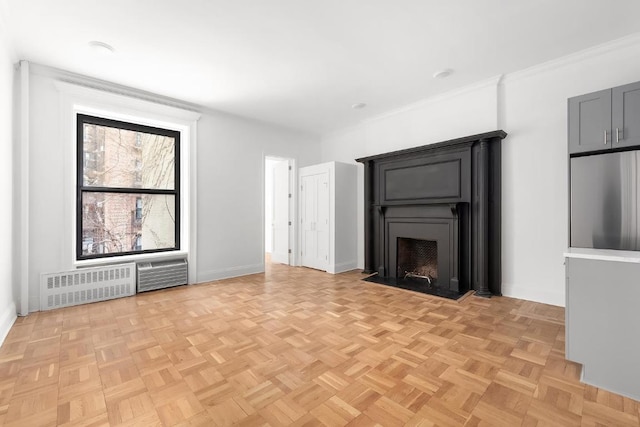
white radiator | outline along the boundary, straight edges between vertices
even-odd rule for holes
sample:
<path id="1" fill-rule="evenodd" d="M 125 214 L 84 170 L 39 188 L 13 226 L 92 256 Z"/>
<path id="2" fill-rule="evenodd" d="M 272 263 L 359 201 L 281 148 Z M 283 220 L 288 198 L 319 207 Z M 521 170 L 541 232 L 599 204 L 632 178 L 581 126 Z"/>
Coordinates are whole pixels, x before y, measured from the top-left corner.
<path id="1" fill-rule="evenodd" d="M 47 310 L 64 307 L 134 295 L 135 291 L 135 263 L 122 264 L 88 268 L 83 268 L 71 271 L 55 273 L 42 273 L 40 279 L 41 296 L 40 301 L 40 310 Z"/>
<path id="2" fill-rule="evenodd" d="M 187 284 L 187 268 L 188 264 L 186 259 L 148 263 L 139 263 L 137 266 L 137 288 L 138 292 L 142 292 L 177 286 Z"/>

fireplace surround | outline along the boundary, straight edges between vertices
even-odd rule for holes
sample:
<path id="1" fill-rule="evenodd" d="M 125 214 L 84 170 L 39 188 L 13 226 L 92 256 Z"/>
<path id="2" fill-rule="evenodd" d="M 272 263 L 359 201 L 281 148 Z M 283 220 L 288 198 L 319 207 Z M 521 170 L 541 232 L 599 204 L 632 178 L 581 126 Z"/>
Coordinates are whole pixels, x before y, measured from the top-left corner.
<path id="1" fill-rule="evenodd" d="M 399 151 L 355 159 L 364 165 L 365 197 L 365 273 L 378 273 L 373 281 L 421 291 L 435 290 L 434 294 L 461 295 L 472 289 L 480 296 L 501 295 L 500 194 L 501 142 L 507 135 L 503 130 L 490 132 Z M 407 244 L 426 245 L 430 247 L 428 258 L 435 256 L 436 260 L 410 261 L 418 266 L 413 272 L 403 266 Z M 436 277 L 428 273 L 435 268 Z M 424 244 L 418 241 L 434 242 Z"/>

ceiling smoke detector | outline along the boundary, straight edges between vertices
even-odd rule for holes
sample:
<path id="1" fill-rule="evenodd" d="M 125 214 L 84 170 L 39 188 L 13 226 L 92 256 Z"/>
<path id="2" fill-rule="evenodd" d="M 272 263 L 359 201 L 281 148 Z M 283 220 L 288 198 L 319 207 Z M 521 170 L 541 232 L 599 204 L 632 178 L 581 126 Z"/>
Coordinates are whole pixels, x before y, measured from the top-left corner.
<path id="1" fill-rule="evenodd" d="M 106 43 L 99 41 L 91 41 L 89 42 L 88 43 L 89 47 L 94 51 L 101 54 L 112 54 L 115 52 L 115 48 L 112 46 Z"/>
<path id="2" fill-rule="evenodd" d="M 352 104 L 351 108 L 354 109 L 362 109 L 366 107 L 366 104 L 364 103 L 354 103 L 356 104 Z"/>
<path id="3" fill-rule="evenodd" d="M 440 79 L 442 79 L 450 76 L 453 72 L 453 70 L 451 69 L 444 69 L 438 71 L 433 74 L 433 78 Z"/>

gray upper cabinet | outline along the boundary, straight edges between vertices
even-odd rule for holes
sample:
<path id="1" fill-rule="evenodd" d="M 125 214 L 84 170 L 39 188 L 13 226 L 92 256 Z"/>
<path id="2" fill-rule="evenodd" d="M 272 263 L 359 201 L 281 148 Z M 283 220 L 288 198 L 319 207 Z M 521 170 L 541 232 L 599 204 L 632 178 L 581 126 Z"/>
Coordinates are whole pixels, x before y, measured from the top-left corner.
<path id="1" fill-rule="evenodd" d="M 612 135 L 613 147 L 640 146 L 640 82 L 630 84 L 618 87 L 612 89 Z"/>
<path id="2" fill-rule="evenodd" d="M 611 90 L 609 89 L 568 99 L 569 101 L 569 153 L 578 153 L 606 149 L 611 147 L 611 119 L 612 105 Z"/>
<path id="3" fill-rule="evenodd" d="M 634 146 L 640 146 L 640 82 L 630 84 L 575 97 L 569 99 L 569 153 L 571 154 Z"/>

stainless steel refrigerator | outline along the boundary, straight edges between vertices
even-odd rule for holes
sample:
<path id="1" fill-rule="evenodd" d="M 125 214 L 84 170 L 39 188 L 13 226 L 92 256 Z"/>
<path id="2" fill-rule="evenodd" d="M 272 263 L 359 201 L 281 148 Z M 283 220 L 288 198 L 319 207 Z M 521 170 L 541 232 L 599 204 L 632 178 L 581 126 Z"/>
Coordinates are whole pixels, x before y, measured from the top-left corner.
<path id="1" fill-rule="evenodd" d="M 632 151 L 600 154 L 571 158 L 570 163 L 571 172 L 570 237 L 572 247 L 629 250 L 640 250 L 640 184 L 640 151 Z"/>

